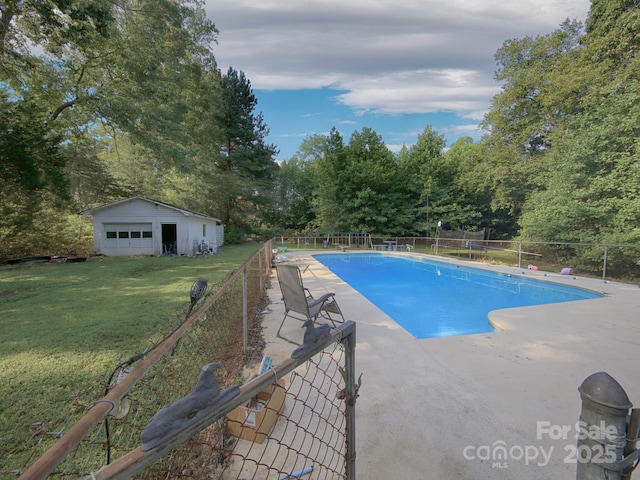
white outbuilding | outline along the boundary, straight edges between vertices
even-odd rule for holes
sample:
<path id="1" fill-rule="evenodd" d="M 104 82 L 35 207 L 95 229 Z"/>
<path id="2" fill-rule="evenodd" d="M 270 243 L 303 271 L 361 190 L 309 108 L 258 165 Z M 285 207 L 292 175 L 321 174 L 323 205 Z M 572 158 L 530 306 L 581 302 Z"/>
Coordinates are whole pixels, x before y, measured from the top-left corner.
<path id="1" fill-rule="evenodd" d="M 222 220 L 186 209 L 140 196 L 136 196 L 120 201 L 104 205 L 81 212 L 82 215 L 93 216 L 94 247 L 95 253 L 112 256 L 155 255 L 172 254 L 189 256 L 198 254 L 215 252 L 224 243 L 224 228 Z"/>

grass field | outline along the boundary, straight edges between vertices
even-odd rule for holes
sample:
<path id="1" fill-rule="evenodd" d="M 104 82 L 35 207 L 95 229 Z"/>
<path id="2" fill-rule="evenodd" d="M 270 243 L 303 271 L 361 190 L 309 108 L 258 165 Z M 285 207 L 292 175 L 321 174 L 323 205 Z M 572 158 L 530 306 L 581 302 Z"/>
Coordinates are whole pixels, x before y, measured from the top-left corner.
<path id="1" fill-rule="evenodd" d="M 104 382 L 118 362 L 144 350 L 161 337 L 160 330 L 167 331 L 182 320 L 190 303 L 190 288 L 198 277 L 207 279 L 210 286 L 222 280 L 259 248 L 259 243 L 225 247 L 216 255 L 196 258 L 178 257 L 91 258 L 83 263 L 0 266 L 0 459 L 20 456 L 21 446 L 35 423 L 59 417 L 58 410 L 77 394 L 90 400 L 98 398 L 104 393 Z M 7 466 L 0 461 L 0 473 Z"/>

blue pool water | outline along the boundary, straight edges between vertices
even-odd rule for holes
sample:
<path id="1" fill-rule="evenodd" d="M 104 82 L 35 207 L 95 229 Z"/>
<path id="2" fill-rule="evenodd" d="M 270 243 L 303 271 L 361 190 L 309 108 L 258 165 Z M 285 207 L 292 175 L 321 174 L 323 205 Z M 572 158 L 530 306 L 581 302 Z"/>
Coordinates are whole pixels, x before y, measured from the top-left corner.
<path id="1" fill-rule="evenodd" d="M 314 257 L 387 314 L 416 338 L 428 338 L 489 332 L 495 331 L 488 321 L 488 314 L 491 310 L 588 299 L 601 297 L 599 293 L 479 269 L 442 263 L 414 257 L 403 257 L 381 254 L 321 254 Z"/>

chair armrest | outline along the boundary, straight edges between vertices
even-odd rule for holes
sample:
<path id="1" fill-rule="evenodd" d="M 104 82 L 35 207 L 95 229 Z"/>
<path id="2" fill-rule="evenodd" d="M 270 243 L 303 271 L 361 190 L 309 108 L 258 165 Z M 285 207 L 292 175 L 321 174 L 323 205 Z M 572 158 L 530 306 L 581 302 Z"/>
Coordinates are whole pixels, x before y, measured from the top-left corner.
<path id="1" fill-rule="evenodd" d="M 328 293 L 324 294 L 320 297 L 316 299 L 308 299 L 310 300 L 308 303 L 309 308 L 312 308 L 319 304 L 322 304 L 328 301 L 333 301 L 333 297 L 335 296 L 335 293 Z"/>

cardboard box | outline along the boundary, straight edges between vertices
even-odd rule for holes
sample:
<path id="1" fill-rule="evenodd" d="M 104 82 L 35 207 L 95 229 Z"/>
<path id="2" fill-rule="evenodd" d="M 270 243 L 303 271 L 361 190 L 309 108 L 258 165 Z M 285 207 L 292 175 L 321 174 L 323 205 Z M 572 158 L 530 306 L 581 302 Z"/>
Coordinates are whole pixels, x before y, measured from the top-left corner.
<path id="1" fill-rule="evenodd" d="M 248 405 L 238 407 L 232 411 L 227 416 L 227 432 L 234 437 L 240 438 L 261 444 L 271 431 L 284 407 L 286 393 L 285 378 L 278 379 L 277 385 L 272 385 L 251 399 Z"/>

